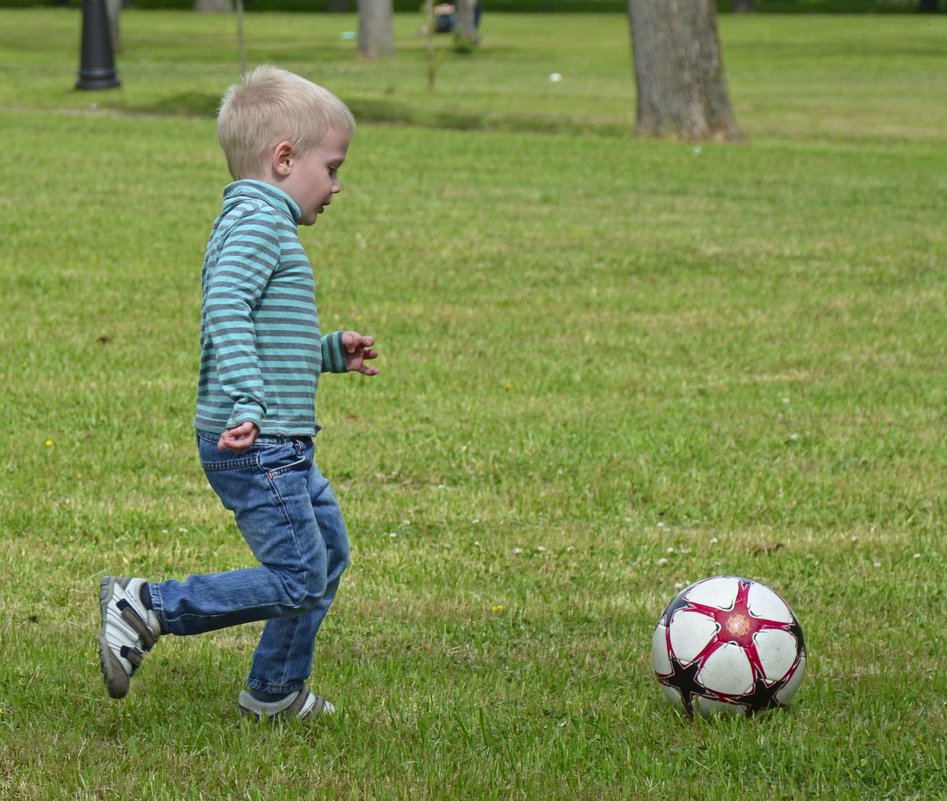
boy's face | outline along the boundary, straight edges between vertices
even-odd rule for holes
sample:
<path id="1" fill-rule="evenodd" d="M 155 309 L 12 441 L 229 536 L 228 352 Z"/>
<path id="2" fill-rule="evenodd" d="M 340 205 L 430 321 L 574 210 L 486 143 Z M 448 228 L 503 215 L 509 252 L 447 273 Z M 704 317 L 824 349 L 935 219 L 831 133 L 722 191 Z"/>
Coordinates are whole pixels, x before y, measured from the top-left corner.
<path id="1" fill-rule="evenodd" d="M 342 190 L 338 178 L 338 171 L 345 160 L 349 143 L 349 133 L 330 127 L 320 144 L 311 150 L 300 155 L 292 155 L 291 170 L 281 185 L 299 207 L 301 212 L 300 225 L 313 225 L 317 217 L 331 201 L 332 196 Z"/>

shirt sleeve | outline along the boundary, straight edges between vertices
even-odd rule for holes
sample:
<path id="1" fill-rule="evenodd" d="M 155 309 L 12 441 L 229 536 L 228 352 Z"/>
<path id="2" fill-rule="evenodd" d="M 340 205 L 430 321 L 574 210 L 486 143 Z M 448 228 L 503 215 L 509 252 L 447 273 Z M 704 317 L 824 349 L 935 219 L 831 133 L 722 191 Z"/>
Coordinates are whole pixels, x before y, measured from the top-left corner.
<path id="1" fill-rule="evenodd" d="M 335 331 L 321 338 L 322 362 L 321 372 L 343 373 L 347 371 L 343 350 L 342 341 L 342 331 Z"/>
<path id="2" fill-rule="evenodd" d="M 255 212 L 244 217 L 234 225 L 221 246 L 214 271 L 207 279 L 205 302 L 205 322 L 215 350 L 221 387 L 233 403 L 233 409 L 227 424 L 228 429 L 250 420 L 260 428 L 267 409 L 257 344 L 253 313 L 261 296 L 280 262 L 280 245 L 272 222 L 265 213 Z"/>

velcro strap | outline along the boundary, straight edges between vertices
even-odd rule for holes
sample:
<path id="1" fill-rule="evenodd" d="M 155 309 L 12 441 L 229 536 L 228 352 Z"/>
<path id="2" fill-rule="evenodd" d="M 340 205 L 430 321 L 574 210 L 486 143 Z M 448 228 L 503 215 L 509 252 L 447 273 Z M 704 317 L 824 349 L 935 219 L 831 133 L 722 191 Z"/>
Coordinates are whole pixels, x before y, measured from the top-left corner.
<path id="1" fill-rule="evenodd" d="M 297 718 L 304 719 L 310 717 L 311 715 L 320 713 L 325 705 L 325 700 L 320 696 L 316 695 L 310 691 L 303 689 L 299 694 L 293 705 Z"/>
<path id="2" fill-rule="evenodd" d="M 129 648 L 128 646 L 123 646 L 120 650 L 122 657 L 128 660 L 131 664 L 134 672 L 140 666 L 143 659 L 143 655 L 142 652 L 136 649 Z"/>
<path id="3" fill-rule="evenodd" d="M 131 626 L 141 639 L 145 651 L 149 651 L 156 644 L 157 639 L 145 622 L 129 603 L 123 599 L 118 601 L 117 606 L 120 611 L 122 618 Z"/>

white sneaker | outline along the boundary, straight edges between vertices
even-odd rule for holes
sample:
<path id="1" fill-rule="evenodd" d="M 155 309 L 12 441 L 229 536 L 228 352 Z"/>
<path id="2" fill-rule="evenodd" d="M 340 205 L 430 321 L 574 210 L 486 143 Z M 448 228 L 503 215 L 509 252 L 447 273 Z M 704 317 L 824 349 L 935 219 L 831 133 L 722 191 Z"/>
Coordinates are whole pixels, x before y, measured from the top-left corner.
<path id="1" fill-rule="evenodd" d="M 139 578 L 125 578 L 106 576 L 100 582 L 99 598 L 102 622 L 98 640 L 100 665 L 109 695 L 114 698 L 122 698 L 127 694 L 131 677 L 140 665 L 145 652 L 150 651 L 160 636 L 160 624 L 154 611 L 147 609 L 141 600 L 140 591 L 146 580 Z"/>
<path id="2" fill-rule="evenodd" d="M 272 722 L 277 719 L 292 717 L 302 720 L 313 718 L 323 715 L 330 715 L 335 713 L 335 707 L 325 699 L 313 693 L 305 687 L 299 691 L 289 694 L 286 698 L 273 702 L 263 702 L 256 699 L 247 691 L 242 691 L 239 696 L 238 709 L 240 715 L 254 718 L 258 721 Z"/>

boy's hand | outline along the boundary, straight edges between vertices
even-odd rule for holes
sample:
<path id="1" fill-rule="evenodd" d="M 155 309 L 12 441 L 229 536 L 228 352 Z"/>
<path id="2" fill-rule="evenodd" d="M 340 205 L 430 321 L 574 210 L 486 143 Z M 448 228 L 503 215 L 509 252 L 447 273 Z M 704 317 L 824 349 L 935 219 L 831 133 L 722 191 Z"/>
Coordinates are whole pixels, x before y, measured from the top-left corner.
<path id="1" fill-rule="evenodd" d="M 378 357 L 378 352 L 373 348 L 374 342 L 373 337 L 363 336 L 359 333 L 354 331 L 347 331 L 342 333 L 341 339 L 346 367 L 349 372 L 359 372 L 364 375 L 369 376 L 377 375 L 379 371 L 376 367 L 366 366 L 365 361 Z"/>
<path id="2" fill-rule="evenodd" d="M 219 451 L 229 450 L 238 456 L 245 451 L 253 444 L 259 434 L 259 430 L 253 422 L 247 421 L 233 428 L 227 430 L 220 436 L 217 446 Z"/>

